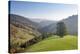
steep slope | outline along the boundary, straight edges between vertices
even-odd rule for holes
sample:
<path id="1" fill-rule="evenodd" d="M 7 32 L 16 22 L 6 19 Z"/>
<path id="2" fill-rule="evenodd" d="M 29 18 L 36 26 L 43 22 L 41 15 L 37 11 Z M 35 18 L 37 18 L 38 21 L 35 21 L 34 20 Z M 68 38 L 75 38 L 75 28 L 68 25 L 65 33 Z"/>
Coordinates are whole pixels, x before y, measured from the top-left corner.
<path id="1" fill-rule="evenodd" d="M 62 20 L 66 25 L 67 29 L 67 30 L 69 33 L 70 34 L 77 34 L 78 32 L 78 15 L 74 15 L 70 16 L 66 19 Z"/>
<path id="2" fill-rule="evenodd" d="M 13 14 L 10 14 L 10 23 L 16 24 L 14 23 L 16 22 L 17 24 L 17 22 L 22 24 L 26 26 L 35 26 L 36 28 L 37 23 L 34 22 L 30 20 L 29 19 L 22 16 L 17 15 Z"/>
<path id="3" fill-rule="evenodd" d="M 18 50 L 16 49 L 21 47 L 20 46 L 26 42 L 28 42 L 30 40 L 36 38 L 34 37 L 39 37 L 41 35 L 37 30 L 35 26 L 36 24 L 28 19 L 18 15 L 12 14 L 10 14 L 10 46 L 11 52 L 13 52 L 15 48 L 16 50 L 14 51 Z"/>

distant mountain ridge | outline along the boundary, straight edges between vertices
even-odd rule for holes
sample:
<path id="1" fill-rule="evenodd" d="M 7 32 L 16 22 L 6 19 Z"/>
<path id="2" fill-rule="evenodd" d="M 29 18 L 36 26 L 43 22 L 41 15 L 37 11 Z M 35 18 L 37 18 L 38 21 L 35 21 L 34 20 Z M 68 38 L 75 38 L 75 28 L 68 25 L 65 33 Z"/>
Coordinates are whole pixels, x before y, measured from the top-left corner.
<path id="1" fill-rule="evenodd" d="M 50 20 L 43 20 L 41 19 L 41 20 L 40 19 L 30 19 L 30 18 L 26 18 L 18 15 L 17 16 L 16 15 L 11 14 L 11 17 L 12 19 L 10 21 L 14 21 L 15 18 L 17 17 L 16 21 L 20 21 L 20 23 L 23 23 L 23 24 L 28 26 L 29 25 L 30 26 L 31 23 L 32 28 L 34 28 L 37 29 L 38 31 L 40 31 L 40 32 L 52 32 L 52 33 L 56 33 L 56 27 L 57 25 L 56 25 L 59 21 L 50 21 Z M 74 34 L 74 33 L 76 34 L 78 30 L 78 15 L 73 15 L 68 17 L 69 17 L 60 21 L 63 21 L 66 24 L 67 30 L 68 30 L 69 34 Z M 22 18 L 24 18 L 23 20 Z M 22 18 L 19 17 L 22 17 Z M 16 17 L 15 16 L 16 16 Z M 19 18 L 19 19 L 18 18 Z M 27 21 L 26 21 L 27 20 Z"/>
<path id="2" fill-rule="evenodd" d="M 45 27 L 51 24 L 56 22 L 57 21 L 48 20 L 44 19 L 46 20 L 42 19 L 29 19 L 32 21 L 38 23 L 38 26 L 37 24 L 38 29 Z"/>
<path id="3" fill-rule="evenodd" d="M 67 30 L 69 34 L 77 34 L 78 30 L 78 15 L 71 15 L 73 16 L 69 16 L 68 18 L 61 20 L 62 21 L 66 24 Z M 47 26 L 42 28 L 41 30 L 44 32 L 49 32 L 56 33 L 56 28 L 57 24 L 56 26 L 57 23 L 58 22 L 54 23 L 53 23 Z"/>

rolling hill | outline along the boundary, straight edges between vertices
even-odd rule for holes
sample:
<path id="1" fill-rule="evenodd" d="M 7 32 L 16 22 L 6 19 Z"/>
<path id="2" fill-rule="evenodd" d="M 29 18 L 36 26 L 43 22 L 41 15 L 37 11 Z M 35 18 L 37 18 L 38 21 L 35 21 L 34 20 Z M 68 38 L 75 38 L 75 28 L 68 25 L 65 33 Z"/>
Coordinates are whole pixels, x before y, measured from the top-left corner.
<path id="1" fill-rule="evenodd" d="M 24 17 L 17 15 L 13 14 L 9 14 L 10 18 L 10 47 L 11 51 L 14 51 L 14 48 L 16 52 L 17 48 L 18 48 L 23 44 L 26 42 L 28 42 L 30 40 L 36 38 L 34 37 L 38 37 L 42 34 L 38 32 L 35 26 L 37 24 Z"/>
<path id="2" fill-rule="evenodd" d="M 77 39 L 77 37 L 76 36 L 72 36 L 68 35 L 63 38 L 59 38 L 58 36 L 54 36 L 53 34 L 53 36 L 45 39 L 40 42 L 37 43 L 25 49 L 25 52 L 35 52 L 46 51 L 50 51 L 55 50 L 53 51 L 60 50 L 73 50 L 78 48 L 77 42 L 78 44 Z"/>

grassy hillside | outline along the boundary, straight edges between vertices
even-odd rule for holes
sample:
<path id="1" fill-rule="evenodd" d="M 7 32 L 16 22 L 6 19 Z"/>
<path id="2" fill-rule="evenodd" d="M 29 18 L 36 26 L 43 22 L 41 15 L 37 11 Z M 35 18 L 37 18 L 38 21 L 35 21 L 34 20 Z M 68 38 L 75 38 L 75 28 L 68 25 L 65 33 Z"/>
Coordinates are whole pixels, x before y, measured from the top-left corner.
<path id="1" fill-rule="evenodd" d="M 56 36 L 53 36 L 45 39 L 40 42 L 37 43 L 25 49 L 25 52 L 29 51 L 27 52 L 34 51 L 50 51 L 55 50 L 53 51 L 60 50 L 70 50 L 77 49 L 78 48 L 77 41 L 78 38 L 76 36 L 72 36 L 68 35 L 63 38 L 60 38 Z"/>
<path id="2" fill-rule="evenodd" d="M 26 28 L 26 30 L 22 28 L 17 27 L 11 24 L 10 25 L 10 51 L 13 52 L 17 51 L 17 52 L 21 50 L 21 51 L 23 50 L 19 47 L 22 45 L 26 42 L 34 38 L 35 38 L 36 34 L 34 33 L 37 33 L 37 34 L 39 33 L 34 31 L 33 33 L 33 29 L 32 31 L 31 28 L 28 27 L 28 31 Z M 30 29 L 30 30 L 29 31 L 29 29 Z"/>
<path id="3" fill-rule="evenodd" d="M 41 51 L 45 51 L 60 50 L 66 50 L 77 49 L 77 36 L 73 36 L 69 35 L 63 37 L 65 38 L 60 38 L 59 36 L 53 35 L 53 32 L 49 33 L 40 32 L 42 33 L 40 33 L 37 27 L 38 24 L 33 22 L 30 20 L 24 17 L 18 15 L 10 14 L 10 38 L 9 36 L 10 40 L 9 45 L 10 43 L 9 48 L 11 50 L 8 50 L 12 53 L 27 52 Z M 54 30 L 53 28 L 52 30 Z"/>

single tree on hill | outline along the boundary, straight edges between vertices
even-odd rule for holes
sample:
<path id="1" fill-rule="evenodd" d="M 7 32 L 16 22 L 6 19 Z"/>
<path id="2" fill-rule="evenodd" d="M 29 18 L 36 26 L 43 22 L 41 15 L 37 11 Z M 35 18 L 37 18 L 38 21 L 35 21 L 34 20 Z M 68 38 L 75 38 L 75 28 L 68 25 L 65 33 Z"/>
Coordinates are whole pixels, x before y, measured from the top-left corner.
<path id="1" fill-rule="evenodd" d="M 62 37 L 67 34 L 67 29 L 65 24 L 63 23 L 65 22 L 58 22 L 57 25 L 57 29 L 56 34 L 61 37 Z"/>

